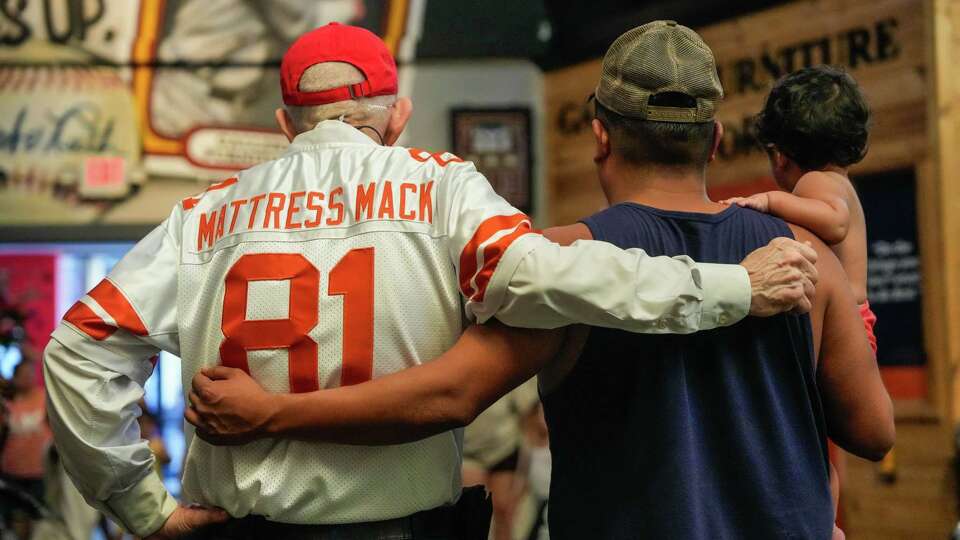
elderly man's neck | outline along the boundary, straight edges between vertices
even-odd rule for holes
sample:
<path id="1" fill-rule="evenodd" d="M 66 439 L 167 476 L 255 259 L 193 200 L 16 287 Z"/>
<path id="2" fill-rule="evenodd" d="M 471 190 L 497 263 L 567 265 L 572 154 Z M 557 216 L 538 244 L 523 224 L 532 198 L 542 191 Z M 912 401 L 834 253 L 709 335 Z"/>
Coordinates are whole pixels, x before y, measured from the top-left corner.
<path id="1" fill-rule="evenodd" d="M 669 210 L 696 212 L 715 212 L 721 210 L 723 206 L 710 200 L 706 191 L 706 183 L 705 168 L 650 165 L 641 166 L 620 163 L 611 168 L 606 174 L 605 191 L 608 201 L 611 205 L 626 202 L 632 202 Z"/>

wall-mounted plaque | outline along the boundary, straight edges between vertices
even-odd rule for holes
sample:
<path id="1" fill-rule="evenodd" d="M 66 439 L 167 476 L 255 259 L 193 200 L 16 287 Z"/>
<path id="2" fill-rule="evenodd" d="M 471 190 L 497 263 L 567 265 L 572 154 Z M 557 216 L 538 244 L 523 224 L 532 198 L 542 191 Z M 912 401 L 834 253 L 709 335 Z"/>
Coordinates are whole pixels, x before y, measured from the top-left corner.
<path id="1" fill-rule="evenodd" d="M 453 152 L 462 158 L 475 164 L 478 170 L 488 178 L 496 192 L 520 210 L 529 213 L 532 205 L 532 172 L 530 110 L 525 108 L 505 109 L 455 109 L 451 111 Z"/>

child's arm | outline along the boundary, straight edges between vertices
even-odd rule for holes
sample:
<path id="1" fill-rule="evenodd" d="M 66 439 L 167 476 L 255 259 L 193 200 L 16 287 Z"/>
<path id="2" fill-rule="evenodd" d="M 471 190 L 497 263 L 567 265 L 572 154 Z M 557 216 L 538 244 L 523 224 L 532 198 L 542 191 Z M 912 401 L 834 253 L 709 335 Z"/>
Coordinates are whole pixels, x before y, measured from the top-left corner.
<path id="1" fill-rule="evenodd" d="M 849 226 L 849 209 L 844 196 L 843 187 L 824 173 L 818 172 L 811 172 L 804 175 L 795 186 L 793 193 L 774 191 L 757 194 L 747 198 L 735 198 L 724 201 L 775 215 L 791 223 L 802 226 L 812 231 L 826 243 L 832 245 L 845 240 Z"/>

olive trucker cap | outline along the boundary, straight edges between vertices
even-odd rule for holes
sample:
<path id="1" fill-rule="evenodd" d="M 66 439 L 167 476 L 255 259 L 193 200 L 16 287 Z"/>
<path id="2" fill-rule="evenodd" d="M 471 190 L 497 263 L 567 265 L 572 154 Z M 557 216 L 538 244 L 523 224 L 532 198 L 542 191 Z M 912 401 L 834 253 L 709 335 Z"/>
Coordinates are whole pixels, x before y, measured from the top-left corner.
<path id="1" fill-rule="evenodd" d="M 701 123 L 713 120 L 717 102 L 724 96 L 712 51 L 696 32 L 673 21 L 654 21 L 628 31 L 617 38 L 604 56 L 600 80 L 594 97 L 606 108 L 624 117 L 645 120 L 684 123 Z M 688 107 L 651 104 L 651 97 L 664 94 L 683 94 L 690 98 Z"/>

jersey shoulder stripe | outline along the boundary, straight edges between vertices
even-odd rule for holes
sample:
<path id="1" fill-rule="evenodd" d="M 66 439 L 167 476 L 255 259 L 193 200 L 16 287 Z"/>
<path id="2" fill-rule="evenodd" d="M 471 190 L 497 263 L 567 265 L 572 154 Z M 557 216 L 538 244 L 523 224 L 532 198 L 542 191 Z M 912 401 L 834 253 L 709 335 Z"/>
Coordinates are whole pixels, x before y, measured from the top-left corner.
<path id="1" fill-rule="evenodd" d="M 411 147 L 407 149 L 410 156 L 415 160 L 422 163 L 425 163 L 432 160 L 442 168 L 451 163 L 464 163 L 465 160 L 449 152 L 432 153 L 426 150 Z"/>
<path id="2" fill-rule="evenodd" d="M 461 290 L 466 298 L 482 301 L 486 287 L 503 253 L 516 238 L 532 231 L 529 217 L 522 213 L 511 215 L 499 215 L 488 218 L 479 225 L 474 234 L 461 251 L 459 279 Z M 488 243 L 494 236 L 504 231 L 511 231 L 492 243 Z M 482 255 L 484 262 L 480 262 L 478 255 Z"/>
<path id="3" fill-rule="evenodd" d="M 211 185 L 198 195 L 186 198 L 181 201 L 181 205 L 185 211 L 194 208 L 200 201 L 205 193 L 222 189 L 236 184 L 238 181 L 238 177 L 231 177 L 221 182 Z"/>
<path id="4" fill-rule="evenodd" d="M 119 328 L 124 329 L 136 335 L 147 336 L 149 333 L 142 320 L 122 292 L 108 279 L 103 279 L 94 289 L 90 291 L 89 296 L 95 300 L 116 322 Z"/>
<path id="5" fill-rule="evenodd" d="M 483 302 L 488 285 L 501 259 L 506 251 L 515 240 L 522 236 L 533 232 L 529 220 L 524 220 L 510 233 L 489 244 L 484 248 L 483 255 L 484 264 L 475 279 L 477 291 L 471 300 L 477 302 Z"/>
<path id="6" fill-rule="evenodd" d="M 122 292 L 110 280 L 104 279 L 87 294 L 114 319 L 116 326 L 109 324 L 82 301 L 76 302 L 65 315 L 64 320 L 95 340 L 102 341 L 108 338 L 118 329 L 124 329 L 135 335 L 146 337 L 149 333 L 142 320 Z"/>
<path id="7" fill-rule="evenodd" d="M 71 325 L 84 334 L 97 341 L 102 341 L 110 337 L 118 328 L 108 324 L 89 307 L 83 301 L 79 300 L 66 313 L 63 320 Z"/>

